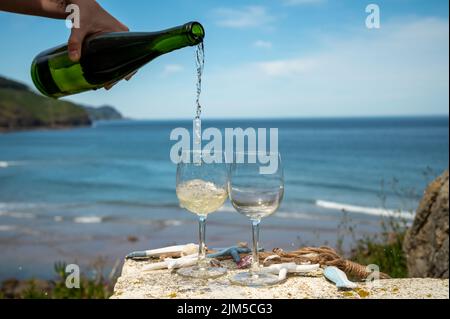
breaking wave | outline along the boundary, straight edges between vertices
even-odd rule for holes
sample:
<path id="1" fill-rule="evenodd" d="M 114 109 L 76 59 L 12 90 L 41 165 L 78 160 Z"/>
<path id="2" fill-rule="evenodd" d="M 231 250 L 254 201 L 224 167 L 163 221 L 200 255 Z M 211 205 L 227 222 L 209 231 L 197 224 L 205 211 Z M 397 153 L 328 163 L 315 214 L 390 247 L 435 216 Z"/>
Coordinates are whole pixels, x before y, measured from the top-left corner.
<path id="1" fill-rule="evenodd" d="M 15 218 L 20 219 L 32 219 L 36 217 L 34 214 L 29 213 L 17 212 L 0 211 L 0 216 L 7 217 Z"/>
<path id="2" fill-rule="evenodd" d="M 413 219 L 415 215 L 410 212 L 383 208 L 370 207 L 366 207 L 347 204 L 333 202 L 320 200 L 316 200 L 316 206 L 328 209 L 349 212 L 353 213 L 357 213 L 375 216 L 391 217 L 395 217 L 407 219 Z"/>
<path id="3" fill-rule="evenodd" d="M 73 220 L 75 223 L 90 224 L 100 223 L 103 222 L 103 217 L 97 216 L 77 216 L 79 217 L 75 217 Z"/>

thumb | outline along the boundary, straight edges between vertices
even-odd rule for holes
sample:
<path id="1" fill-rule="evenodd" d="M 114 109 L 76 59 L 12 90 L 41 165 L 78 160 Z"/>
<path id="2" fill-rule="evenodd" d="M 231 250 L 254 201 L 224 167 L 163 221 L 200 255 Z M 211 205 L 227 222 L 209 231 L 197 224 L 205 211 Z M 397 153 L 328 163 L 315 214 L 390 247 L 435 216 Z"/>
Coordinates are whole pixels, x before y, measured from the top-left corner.
<path id="1" fill-rule="evenodd" d="M 69 36 L 68 45 L 68 49 L 69 57 L 72 61 L 76 62 L 80 60 L 81 54 L 81 50 L 83 42 L 85 35 L 85 33 L 78 28 L 72 28 L 70 38 Z"/>

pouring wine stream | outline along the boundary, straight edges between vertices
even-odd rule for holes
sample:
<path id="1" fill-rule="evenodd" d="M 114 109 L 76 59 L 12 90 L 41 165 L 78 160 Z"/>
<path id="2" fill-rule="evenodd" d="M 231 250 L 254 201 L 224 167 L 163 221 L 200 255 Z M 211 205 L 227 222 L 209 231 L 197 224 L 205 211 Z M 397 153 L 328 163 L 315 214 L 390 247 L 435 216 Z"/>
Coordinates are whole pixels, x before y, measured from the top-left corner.
<path id="1" fill-rule="evenodd" d="M 196 52 L 196 60 L 197 81 L 196 88 L 196 115 L 193 124 L 194 141 L 193 145 L 194 157 L 193 162 L 198 165 L 201 164 L 201 134 L 202 136 L 201 127 L 201 116 L 202 108 L 200 103 L 200 99 L 202 86 L 202 76 L 204 68 L 204 43 L 202 42 L 197 45 Z"/>

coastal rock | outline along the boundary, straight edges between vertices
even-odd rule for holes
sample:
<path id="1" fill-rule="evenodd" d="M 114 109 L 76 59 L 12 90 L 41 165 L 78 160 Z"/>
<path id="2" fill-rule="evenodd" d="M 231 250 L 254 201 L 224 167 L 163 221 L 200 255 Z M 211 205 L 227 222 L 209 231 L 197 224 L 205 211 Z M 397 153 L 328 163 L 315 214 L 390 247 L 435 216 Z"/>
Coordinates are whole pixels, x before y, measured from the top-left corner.
<path id="1" fill-rule="evenodd" d="M 140 261 L 126 260 L 123 267 L 121 276 L 116 283 L 112 299 L 170 299 L 174 298 L 191 299 L 299 299 L 307 298 L 329 299 L 414 298 L 428 299 L 435 298 L 449 299 L 449 279 L 412 278 L 380 280 L 373 285 L 364 282 L 357 283 L 358 287 L 354 290 L 346 291 L 338 290 L 335 285 L 324 278 L 321 269 L 311 273 L 303 274 L 289 274 L 285 282 L 273 287 L 262 287 L 258 288 L 237 286 L 230 283 L 229 278 L 239 272 L 249 271 L 238 269 L 233 261 L 224 261 L 224 266 L 228 267 L 228 273 L 224 276 L 210 280 L 205 280 L 185 278 L 169 270 L 143 271 L 151 263 L 147 261 Z"/>
<path id="2" fill-rule="evenodd" d="M 447 171 L 428 186 L 417 210 L 415 219 L 412 226 L 408 231 L 406 235 L 403 247 L 407 257 L 408 272 L 410 277 L 418 277 L 449 278 L 449 172 Z"/>

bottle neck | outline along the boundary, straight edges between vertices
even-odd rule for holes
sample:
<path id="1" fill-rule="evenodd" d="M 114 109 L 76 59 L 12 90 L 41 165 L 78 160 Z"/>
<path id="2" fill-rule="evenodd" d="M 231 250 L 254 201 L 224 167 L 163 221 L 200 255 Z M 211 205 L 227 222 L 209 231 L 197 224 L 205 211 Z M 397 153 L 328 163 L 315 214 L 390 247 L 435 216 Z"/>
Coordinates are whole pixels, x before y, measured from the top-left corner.
<path id="1" fill-rule="evenodd" d="M 83 47 L 86 52 L 82 52 L 84 57 L 93 53 L 97 54 L 100 53 L 109 52 L 113 47 L 116 52 L 122 51 L 131 58 L 135 55 L 141 56 L 143 51 L 152 52 L 155 57 L 184 47 L 197 45 L 203 41 L 204 35 L 204 30 L 200 23 L 196 22 L 191 22 L 184 25 L 161 31 L 155 32 L 128 32 L 110 33 L 102 34 L 98 36 L 94 36 L 86 40 Z"/>
<path id="2" fill-rule="evenodd" d="M 149 49 L 158 51 L 162 53 L 168 52 L 185 47 L 189 46 L 193 46 L 198 44 L 202 42 L 204 37 L 204 30 L 202 26 L 197 22 L 192 22 L 176 27 L 166 30 L 158 32 L 152 33 L 148 33 L 149 45 Z"/>

